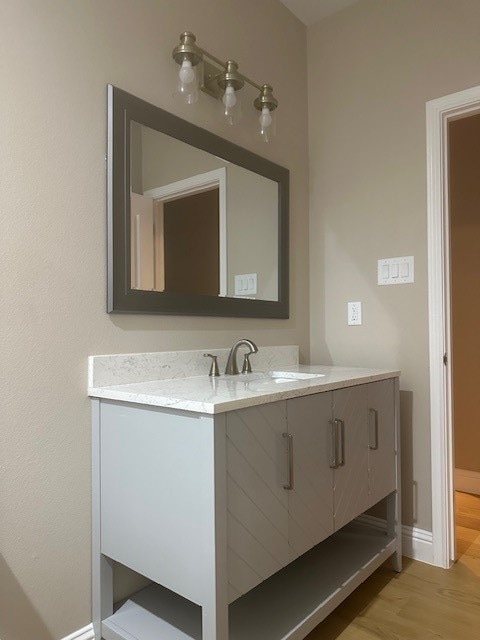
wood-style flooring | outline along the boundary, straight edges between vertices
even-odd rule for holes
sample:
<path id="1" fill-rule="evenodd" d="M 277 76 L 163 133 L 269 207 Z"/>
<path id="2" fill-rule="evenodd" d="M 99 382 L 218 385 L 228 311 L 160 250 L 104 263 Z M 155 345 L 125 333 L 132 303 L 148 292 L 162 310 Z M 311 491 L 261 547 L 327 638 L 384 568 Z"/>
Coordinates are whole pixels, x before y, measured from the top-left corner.
<path id="1" fill-rule="evenodd" d="M 405 558 L 403 571 L 396 575 L 387 564 L 380 568 L 332 613 L 329 617 L 307 636 L 307 640 L 480 640 L 480 497 L 456 492 L 456 520 L 458 561 L 449 571 Z"/>

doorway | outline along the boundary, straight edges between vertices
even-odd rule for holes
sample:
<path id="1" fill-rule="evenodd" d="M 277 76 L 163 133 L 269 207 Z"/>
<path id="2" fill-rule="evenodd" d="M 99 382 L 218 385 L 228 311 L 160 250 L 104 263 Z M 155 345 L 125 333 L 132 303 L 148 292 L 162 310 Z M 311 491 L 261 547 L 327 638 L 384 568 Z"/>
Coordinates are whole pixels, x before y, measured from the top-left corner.
<path id="1" fill-rule="evenodd" d="M 456 559 L 470 552 L 471 547 L 480 543 L 480 405 L 478 401 L 478 387 L 480 379 L 480 156 L 480 113 L 450 121 L 448 125 L 449 221 L 450 248 L 451 300 L 452 415 L 453 419 L 455 514 Z"/>
<path id="2" fill-rule="evenodd" d="M 432 473 L 432 560 L 435 565 L 446 568 L 450 567 L 456 558 L 455 509 L 455 466 L 453 399 L 451 275 L 450 217 L 449 196 L 449 127 L 451 123 L 480 113 L 480 86 L 458 92 L 426 103 L 427 141 L 428 248 L 428 290 L 429 312 L 431 465 Z"/>

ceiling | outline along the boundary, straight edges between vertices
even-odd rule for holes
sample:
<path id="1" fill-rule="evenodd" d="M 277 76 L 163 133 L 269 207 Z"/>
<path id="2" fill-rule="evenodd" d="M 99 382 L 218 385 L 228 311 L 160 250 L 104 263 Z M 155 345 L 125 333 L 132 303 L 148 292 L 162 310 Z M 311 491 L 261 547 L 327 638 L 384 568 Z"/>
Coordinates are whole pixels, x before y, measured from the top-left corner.
<path id="1" fill-rule="evenodd" d="M 281 2 L 305 24 L 309 26 L 330 15 L 357 2 L 359 0 L 281 0 Z"/>

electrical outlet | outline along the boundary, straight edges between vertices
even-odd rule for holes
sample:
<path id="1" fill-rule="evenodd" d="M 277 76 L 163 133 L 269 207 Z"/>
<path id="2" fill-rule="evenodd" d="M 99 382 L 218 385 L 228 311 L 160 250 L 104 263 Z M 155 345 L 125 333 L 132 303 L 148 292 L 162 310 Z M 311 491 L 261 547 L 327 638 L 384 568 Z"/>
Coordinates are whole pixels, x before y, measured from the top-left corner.
<path id="1" fill-rule="evenodd" d="M 347 302 L 348 314 L 347 318 L 348 322 L 348 325 L 362 325 L 362 302 Z"/>

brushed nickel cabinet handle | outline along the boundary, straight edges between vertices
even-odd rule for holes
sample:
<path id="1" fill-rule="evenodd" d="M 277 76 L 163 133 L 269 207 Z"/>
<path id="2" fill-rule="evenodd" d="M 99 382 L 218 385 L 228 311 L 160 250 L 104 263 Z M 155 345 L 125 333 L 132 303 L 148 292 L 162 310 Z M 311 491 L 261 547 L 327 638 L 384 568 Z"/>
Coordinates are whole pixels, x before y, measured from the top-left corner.
<path id="1" fill-rule="evenodd" d="M 337 456 L 338 452 L 338 444 L 336 424 L 336 420 L 330 420 L 331 431 L 332 451 L 332 460 L 330 466 L 330 468 L 334 469 L 338 468 Z"/>
<path id="2" fill-rule="evenodd" d="M 369 412 L 371 416 L 373 413 L 374 419 L 374 443 L 373 445 L 371 444 L 370 435 L 371 430 L 369 428 L 369 444 L 368 446 L 370 450 L 378 450 L 379 443 L 378 426 L 378 410 L 371 408 L 370 407 Z"/>
<path id="3" fill-rule="evenodd" d="M 293 456 L 293 435 L 288 433 L 283 433 L 282 436 L 287 439 L 287 449 L 288 471 L 288 478 L 287 483 L 283 485 L 283 488 L 290 491 L 294 489 L 294 470 L 293 463 L 294 465 Z"/>
<path id="4" fill-rule="evenodd" d="M 339 434 L 340 434 L 338 439 L 340 443 L 341 447 L 341 456 L 338 462 L 338 466 L 345 466 L 345 425 L 344 421 L 340 419 L 336 419 L 335 422 L 338 428 Z"/>

